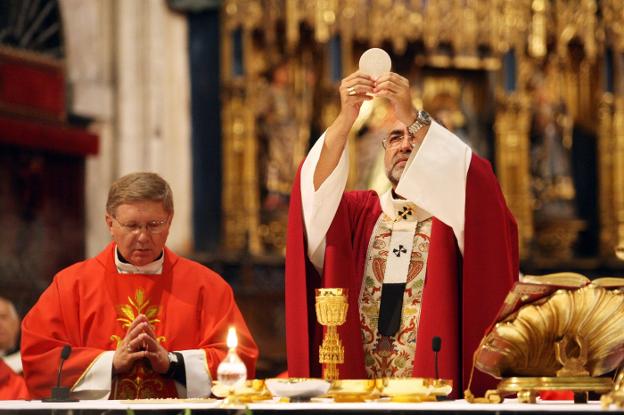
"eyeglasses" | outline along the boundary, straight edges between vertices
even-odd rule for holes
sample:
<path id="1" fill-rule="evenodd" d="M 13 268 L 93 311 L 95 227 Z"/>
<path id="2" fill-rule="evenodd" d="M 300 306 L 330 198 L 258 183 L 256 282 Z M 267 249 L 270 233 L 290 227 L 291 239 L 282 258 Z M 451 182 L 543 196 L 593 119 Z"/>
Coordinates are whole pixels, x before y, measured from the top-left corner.
<path id="1" fill-rule="evenodd" d="M 411 134 L 396 130 L 390 133 L 388 137 L 384 138 L 382 141 L 382 145 L 384 149 L 390 148 L 393 149 L 399 147 L 403 141 L 404 137 L 407 137 L 409 143 L 413 148 L 416 143 L 416 139 Z"/>
<path id="2" fill-rule="evenodd" d="M 163 232 L 166 228 L 170 219 L 168 218 L 158 221 L 151 221 L 144 224 L 140 224 L 131 222 L 126 224 L 121 222 L 113 216 L 112 217 L 127 233 L 138 235 L 144 228 L 146 233 L 153 234 L 159 234 Z"/>

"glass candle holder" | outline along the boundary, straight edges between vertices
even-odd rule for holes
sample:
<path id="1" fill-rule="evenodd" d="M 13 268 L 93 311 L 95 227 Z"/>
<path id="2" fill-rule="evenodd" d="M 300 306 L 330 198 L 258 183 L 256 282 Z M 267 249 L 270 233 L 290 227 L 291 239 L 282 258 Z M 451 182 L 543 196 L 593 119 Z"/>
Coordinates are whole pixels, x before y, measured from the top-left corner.
<path id="1" fill-rule="evenodd" d="M 236 352 L 237 341 L 235 329 L 230 327 L 228 334 L 227 343 L 229 350 L 225 358 L 219 365 L 217 369 L 217 377 L 220 384 L 227 388 L 228 394 L 223 402 L 222 406 L 237 406 L 242 404 L 235 394 L 236 389 L 244 384 L 247 378 L 247 370 L 245 365 Z"/>

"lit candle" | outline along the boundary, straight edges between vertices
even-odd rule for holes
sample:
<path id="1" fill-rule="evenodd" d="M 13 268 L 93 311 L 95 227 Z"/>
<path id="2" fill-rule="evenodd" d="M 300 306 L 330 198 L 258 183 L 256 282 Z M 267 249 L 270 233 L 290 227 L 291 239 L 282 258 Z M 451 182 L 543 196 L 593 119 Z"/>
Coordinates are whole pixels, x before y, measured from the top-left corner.
<path id="1" fill-rule="evenodd" d="M 236 353 L 236 349 L 238 341 L 235 327 L 230 327 L 227 334 L 226 343 L 229 350 L 226 356 L 217 368 L 217 377 L 220 383 L 228 389 L 228 395 L 223 404 L 224 407 L 241 404 L 235 397 L 235 389 L 244 384 L 247 376 L 246 366 Z"/>
<path id="2" fill-rule="evenodd" d="M 234 349 L 237 347 L 238 341 L 235 327 L 231 326 L 228 330 L 228 332 L 226 342 L 228 348 L 230 349 Z"/>

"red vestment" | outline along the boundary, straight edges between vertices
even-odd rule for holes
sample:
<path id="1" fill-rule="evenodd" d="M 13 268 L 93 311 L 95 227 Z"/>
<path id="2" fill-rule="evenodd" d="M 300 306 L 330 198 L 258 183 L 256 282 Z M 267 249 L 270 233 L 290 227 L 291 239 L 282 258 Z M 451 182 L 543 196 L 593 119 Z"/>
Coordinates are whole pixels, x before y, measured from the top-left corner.
<path id="1" fill-rule="evenodd" d="M 467 386 L 475 350 L 518 275 L 517 225 L 506 205 L 501 190 L 488 162 L 473 153 L 467 176 L 465 208 L 464 253 L 462 258 L 452 229 L 434 217 L 432 227 L 420 322 L 418 328 L 413 377 L 434 377 L 434 355 L 431 349 L 431 339 L 438 335 L 442 340 L 442 349 L 439 355 L 439 374 L 441 378 L 454 379 L 454 393 L 461 394 Z M 322 376 L 318 360 L 318 349 L 322 339 L 322 329 L 316 321 L 314 306 L 314 288 L 325 287 L 347 288 L 349 292 L 349 304 L 346 323 L 338 329 L 345 351 L 345 363 L 338 366 L 341 378 L 366 378 L 359 314 L 358 302 L 370 238 L 377 220 L 382 211 L 378 195 L 372 191 L 345 192 L 332 223 L 327 233 L 323 275 L 319 277 L 312 263 L 308 261 L 301 201 L 300 178 L 299 173 L 294 182 L 289 213 L 286 265 L 286 316 L 288 375 L 297 377 Z M 476 370 L 471 390 L 477 395 L 494 386 L 493 379 Z"/>
<path id="2" fill-rule="evenodd" d="M 33 397 L 39 398 L 49 396 L 51 387 L 55 384 L 61 349 L 66 344 L 72 345 L 72 352 L 63 367 L 62 385 L 73 387 L 101 352 L 116 349 L 117 344 L 126 334 L 126 324 L 139 314 L 145 314 L 154 328 L 156 336 L 166 350 L 172 351 L 203 349 L 211 376 L 216 379 L 217 366 L 227 353 L 226 339 L 228 327 L 235 325 L 239 341 L 237 351 L 247 367 L 249 379 L 254 377 L 258 349 L 234 300 L 232 289 L 218 274 L 196 262 L 180 257 L 165 247 L 162 274 L 154 275 L 134 274 L 118 274 L 114 259 L 114 244 L 110 243 L 98 256 L 73 265 L 59 272 L 24 319 L 22 327 L 22 357 L 26 382 Z M 152 371 L 144 375 L 145 365 L 135 365 L 140 375 L 150 376 L 149 382 L 143 381 L 143 389 L 149 386 L 163 397 L 171 395 L 173 382 Z M 118 388 L 126 382 L 118 379 Z"/>
<path id="3" fill-rule="evenodd" d="M 23 377 L 17 374 L 0 358 L 0 400 L 16 400 L 29 399 L 29 394 Z"/>

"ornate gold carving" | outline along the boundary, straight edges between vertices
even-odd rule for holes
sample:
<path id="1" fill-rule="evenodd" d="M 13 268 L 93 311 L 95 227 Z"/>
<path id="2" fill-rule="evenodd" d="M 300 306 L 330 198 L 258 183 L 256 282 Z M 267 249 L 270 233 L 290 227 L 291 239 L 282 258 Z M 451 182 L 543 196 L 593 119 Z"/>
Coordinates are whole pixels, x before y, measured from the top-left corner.
<path id="1" fill-rule="evenodd" d="M 608 408 L 611 404 L 615 404 L 618 408 L 624 408 L 624 368 L 620 368 L 615 378 L 612 391 L 608 394 L 601 396 L 601 405 L 604 409 Z"/>
<path id="2" fill-rule="evenodd" d="M 598 143 L 599 149 L 598 154 L 600 186 L 599 198 L 600 202 L 600 251 L 602 256 L 606 258 L 613 257 L 614 253 L 619 258 L 618 252 L 624 245 L 624 130 L 624 97 L 615 97 L 611 94 L 603 94 L 598 116 Z"/>
<path id="3" fill-rule="evenodd" d="M 556 373 L 556 377 L 568 377 L 589 376 L 589 373 L 586 368 L 588 357 L 588 346 L 586 341 L 578 335 L 574 336 L 564 335 L 562 340 L 555 342 L 555 353 L 557 361 L 563 366 Z M 575 344 L 575 349 L 578 349 L 578 354 L 576 357 L 568 355 L 572 339 Z"/>
<path id="4" fill-rule="evenodd" d="M 613 199 L 615 203 L 614 209 L 617 220 L 616 226 L 617 232 L 617 248 L 624 246 L 624 97 L 618 97 L 615 102 L 615 110 L 613 122 L 614 144 L 614 175 L 613 179 L 614 189 Z"/>
<path id="5" fill-rule="evenodd" d="M 496 135 L 496 159 L 497 175 L 509 207 L 516 218 L 519 226 L 520 253 L 521 259 L 529 254 L 529 244 L 533 237 L 533 201 L 530 196 L 529 151 L 529 136 L 530 116 L 527 99 L 519 95 L 508 97 L 501 97 L 501 110 L 497 113 L 494 127 Z"/>

